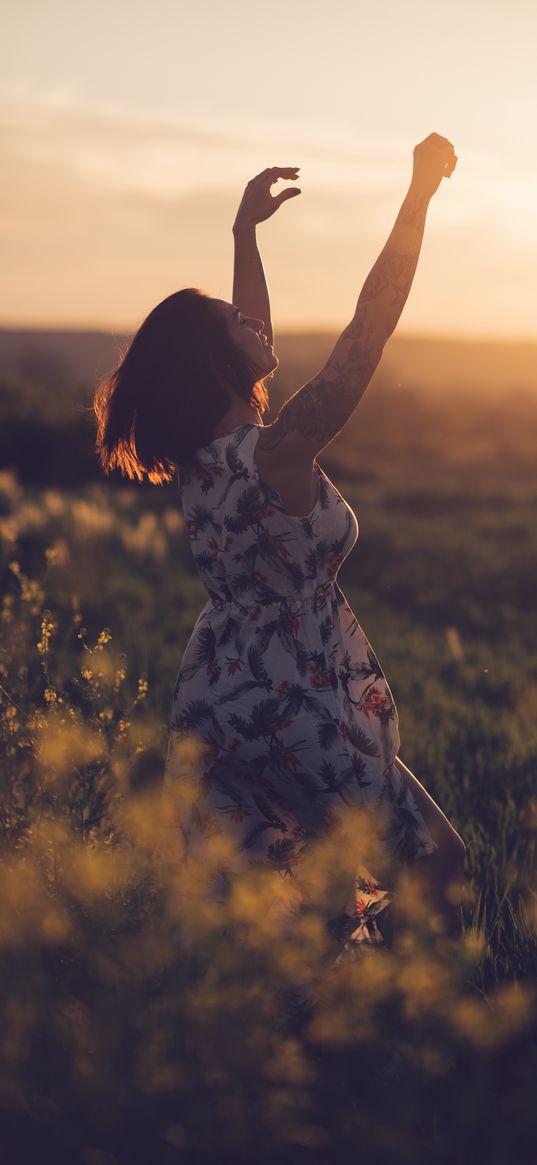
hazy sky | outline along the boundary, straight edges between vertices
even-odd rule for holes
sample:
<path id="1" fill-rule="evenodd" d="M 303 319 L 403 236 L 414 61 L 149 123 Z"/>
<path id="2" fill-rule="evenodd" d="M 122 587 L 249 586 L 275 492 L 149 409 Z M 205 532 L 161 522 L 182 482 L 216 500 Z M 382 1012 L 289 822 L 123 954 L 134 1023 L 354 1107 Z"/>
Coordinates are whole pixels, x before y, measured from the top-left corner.
<path id="1" fill-rule="evenodd" d="M 351 318 L 362 282 L 386 239 L 409 182 L 412 147 L 434 129 L 454 141 L 460 165 L 432 203 L 421 261 L 400 331 L 536 337 L 537 213 L 537 0 L 331 0 L 274 0 L 268 5 L 216 0 L 128 0 L 19 0 L 4 17 L 0 45 L 0 137 L 4 164 L 0 192 L 0 323 L 133 328 L 162 297 L 183 286 L 200 286 L 220 297 L 232 299 L 232 220 L 246 181 L 268 165 L 299 165 L 302 194 L 257 229 L 277 328 L 345 325 Z"/>

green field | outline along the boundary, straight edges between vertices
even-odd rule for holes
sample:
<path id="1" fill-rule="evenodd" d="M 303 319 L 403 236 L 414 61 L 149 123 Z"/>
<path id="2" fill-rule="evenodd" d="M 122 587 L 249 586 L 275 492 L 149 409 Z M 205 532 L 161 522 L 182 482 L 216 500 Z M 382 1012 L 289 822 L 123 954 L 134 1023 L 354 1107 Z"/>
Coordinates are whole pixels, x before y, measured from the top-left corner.
<path id="1" fill-rule="evenodd" d="M 432 1163 L 536 1161 L 533 1091 L 537 1065 L 537 701 L 536 508 L 537 396 L 525 391 L 420 391 L 379 380 L 340 437 L 318 459 L 356 512 L 362 532 L 338 580 L 382 662 L 396 698 L 401 719 L 401 754 L 467 842 L 464 936 L 452 950 L 418 909 L 415 940 L 397 964 L 388 951 L 342 969 L 322 1024 L 308 1032 L 276 1034 L 269 1024 L 271 989 L 292 971 L 262 929 L 238 958 L 244 988 L 237 994 L 211 911 L 199 926 L 217 969 L 202 989 L 174 939 L 181 914 L 175 875 L 154 863 L 155 824 L 173 687 L 181 656 L 206 594 L 195 572 L 175 487 L 147 488 L 96 479 L 62 488 L 11 462 L 0 477 L 0 528 L 2 535 L 2 834 L 3 1058 L 0 1081 L 5 1161 L 35 1161 L 46 1143 L 57 1162 L 247 1161 L 255 1150 L 260 1161 L 329 1161 L 360 1146 L 364 1163 L 409 1162 L 425 1151 Z M 9 383 L 5 391 L 6 414 L 23 434 L 25 420 L 69 442 L 61 411 L 44 422 Z M 378 1085 L 374 1074 L 395 1049 L 404 1057 L 403 1079 Z M 306 950 L 317 934 L 313 921 L 297 946 Z M 280 375 L 275 400 L 297 387 Z"/>

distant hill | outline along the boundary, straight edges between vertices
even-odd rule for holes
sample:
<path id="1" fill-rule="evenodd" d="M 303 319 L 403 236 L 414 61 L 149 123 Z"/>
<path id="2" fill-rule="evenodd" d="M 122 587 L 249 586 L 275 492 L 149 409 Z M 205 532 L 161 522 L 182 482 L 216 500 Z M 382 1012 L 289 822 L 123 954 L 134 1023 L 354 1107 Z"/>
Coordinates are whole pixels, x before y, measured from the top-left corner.
<path id="1" fill-rule="evenodd" d="M 369 392 L 337 440 L 323 451 L 323 465 L 328 472 L 368 480 L 378 477 L 379 466 L 404 465 L 406 481 L 424 461 L 433 467 L 436 480 L 443 464 L 448 474 L 479 466 L 482 477 L 490 471 L 495 479 L 506 465 L 528 472 L 527 465 L 534 467 L 537 447 L 537 343 L 515 344 L 396 336 L 390 341 Z M 95 417 L 92 406 L 93 392 L 100 378 L 115 367 L 130 337 L 101 331 L 44 331 L 0 328 L 0 468 L 12 469 L 23 483 L 70 487 L 101 478 L 95 450 Z M 283 402 L 323 366 L 337 337 L 334 333 L 283 333 L 276 337 L 280 366 L 269 387 L 270 407 L 264 423 L 274 420 Z"/>
<path id="2" fill-rule="evenodd" d="M 380 368 L 383 381 L 408 388 L 442 390 L 457 388 L 494 391 L 537 388 L 537 342 L 477 341 L 472 340 L 396 335 L 388 343 Z M 115 366 L 130 337 L 123 334 L 102 331 L 44 330 L 0 328 L 0 380 L 38 384 L 49 389 L 73 387 L 91 389 L 104 374 Z M 276 348 L 281 367 L 273 384 L 287 395 L 322 366 L 337 338 L 337 333 L 320 332 L 302 333 L 282 333 L 276 336 Z"/>

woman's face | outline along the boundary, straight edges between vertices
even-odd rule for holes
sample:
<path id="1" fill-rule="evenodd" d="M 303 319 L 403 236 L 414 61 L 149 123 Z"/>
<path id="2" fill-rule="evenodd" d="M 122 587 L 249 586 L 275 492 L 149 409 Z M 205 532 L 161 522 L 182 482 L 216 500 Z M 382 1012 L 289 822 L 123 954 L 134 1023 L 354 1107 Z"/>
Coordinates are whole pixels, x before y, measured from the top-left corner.
<path id="1" fill-rule="evenodd" d="M 247 356 L 253 365 L 260 379 L 266 376 L 278 367 L 279 361 L 263 332 L 264 321 L 243 315 L 236 306 L 222 300 L 215 300 L 225 316 L 229 334 L 236 348 Z"/>

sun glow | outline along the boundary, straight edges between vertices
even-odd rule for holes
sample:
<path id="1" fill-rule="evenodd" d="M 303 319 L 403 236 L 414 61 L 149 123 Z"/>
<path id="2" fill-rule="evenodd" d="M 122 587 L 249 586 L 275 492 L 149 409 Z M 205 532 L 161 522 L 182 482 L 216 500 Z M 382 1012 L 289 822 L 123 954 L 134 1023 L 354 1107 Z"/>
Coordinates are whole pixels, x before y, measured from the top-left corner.
<path id="1" fill-rule="evenodd" d="M 53 0 L 44 11 L 33 4 L 10 12 L 0 75 L 0 135 L 6 172 L 0 193 L 0 222 L 7 257 L 0 283 L 0 320 L 6 324 L 131 326 L 174 287 L 199 285 L 228 300 L 231 280 L 231 223 L 245 183 L 268 164 L 301 165 L 302 198 L 258 230 L 278 327 L 337 327 L 348 321 L 363 279 L 388 234 L 409 182 L 412 146 L 434 128 L 455 141 L 460 164 L 431 207 L 420 269 L 400 327 L 405 330 L 529 337 L 535 335 L 533 277 L 537 255 L 537 131 L 527 115 L 537 96 L 532 50 L 537 32 L 537 8 L 525 3 L 437 1 L 433 14 L 423 0 L 409 0 L 404 13 L 383 0 L 364 19 L 360 4 L 337 0 L 329 15 L 302 0 L 290 8 L 275 0 L 269 38 L 259 11 L 245 19 L 237 0 L 222 9 L 212 0 L 205 0 L 185 16 L 167 0 L 157 0 L 151 11 L 131 8 L 122 0 L 110 11 L 102 0 L 77 17 L 64 0 Z M 268 91 L 265 80 L 273 75 L 277 59 L 279 82 Z"/>

